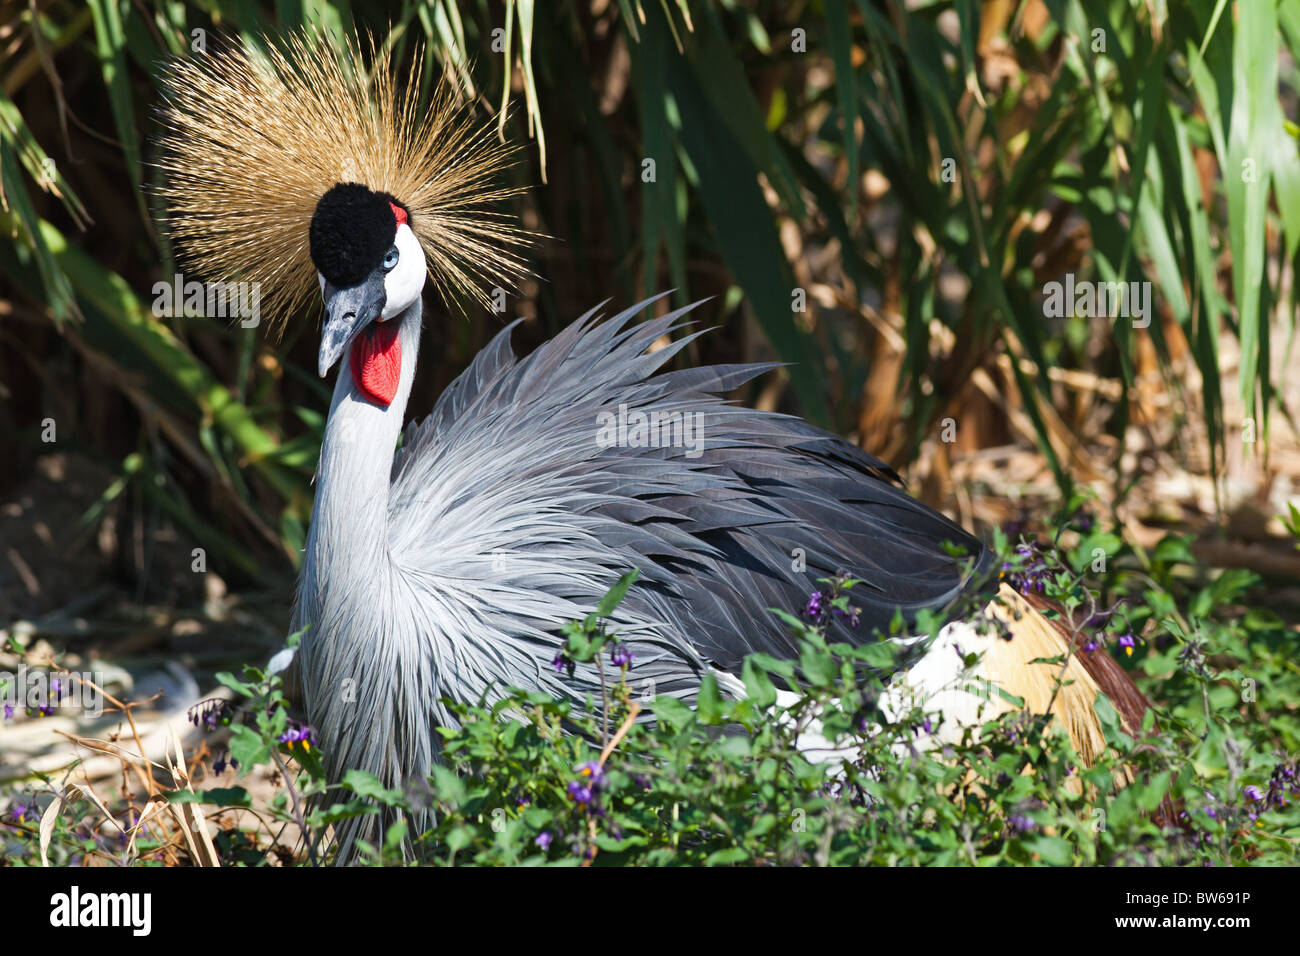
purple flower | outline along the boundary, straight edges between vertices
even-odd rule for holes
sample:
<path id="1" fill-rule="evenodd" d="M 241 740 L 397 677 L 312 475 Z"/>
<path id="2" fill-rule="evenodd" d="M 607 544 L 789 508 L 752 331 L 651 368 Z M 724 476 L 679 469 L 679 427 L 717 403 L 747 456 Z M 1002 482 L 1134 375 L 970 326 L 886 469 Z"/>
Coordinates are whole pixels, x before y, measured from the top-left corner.
<path id="1" fill-rule="evenodd" d="M 535 844 L 545 852 L 551 844 L 553 837 L 549 831 L 543 831 L 537 835 L 534 841 Z"/>
<path id="2" fill-rule="evenodd" d="M 580 804 L 585 806 L 591 804 L 598 793 L 603 789 L 605 782 L 605 774 L 600 764 L 596 762 L 585 762 L 578 765 L 576 769 L 579 779 L 572 781 L 568 784 L 567 791 L 570 797 Z"/>
<path id="3" fill-rule="evenodd" d="M 1010 814 L 1007 818 L 1008 824 L 1013 831 L 1017 833 L 1026 833 L 1033 830 L 1035 826 L 1034 821 L 1026 815 L 1022 814 Z"/>
<path id="4" fill-rule="evenodd" d="M 1270 777 L 1266 799 L 1266 804 L 1275 808 L 1279 808 L 1286 804 L 1289 797 L 1293 799 L 1300 797 L 1300 783 L 1293 757 L 1291 760 L 1275 767 Z"/>
<path id="5" fill-rule="evenodd" d="M 190 708 L 188 715 L 189 721 L 196 727 L 201 727 L 206 731 L 215 730 L 225 716 L 225 702 L 217 698 L 202 701 Z"/>
<path id="6" fill-rule="evenodd" d="M 7 702 L 3 705 L 4 717 L 5 720 L 11 720 L 14 712 L 14 707 L 12 703 Z"/>
<path id="7" fill-rule="evenodd" d="M 317 745 L 314 728 L 308 725 L 295 722 L 291 722 L 291 726 L 277 738 L 282 743 L 292 745 L 296 743 L 302 744 L 304 748 L 308 750 Z"/>
<path id="8" fill-rule="evenodd" d="M 1120 647 L 1124 648 L 1126 655 L 1131 655 L 1136 644 L 1136 641 L 1131 632 L 1123 635 L 1117 640 Z"/>
<path id="9" fill-rule="evenodd" d="M 1258 786 L 1252 785 L 1247 785 L 1244 789 L 1245 796 L 1254 802 L 1258 802 L 1264 800 L 1264 795 Z"/>
<path id="10" fill-rule="evenodd" d="M 839 617 L 843 617 L 847 619 L 849 626 L 855 628 L 859 625 L 860 619 L 860 608 L 850 606 L 847 612 L 838 608 L 834 608 L 834 614 Z"/>
<path id="11" fill-rule="evenodd" d="M 616 666 L 620 668 L 630 666 L 634 658 L 634 654 L 628 645 L 622 642 L 611 642 L 610 647 L 611 662 Z"/>
<path id="12" fill-rule="evenodd" d="M 817 590 L 811 594 L 802 612 L 809 620 L 815 623 L 820 623 L 825 615 L 824 597 L 821 591 Z"/>
<path id="13" fill-rule="evenodd" d="M 1022 592 L 1043 592 L 1049 579 L 1051 570 L 1032 544 L 1022 543 L 1015 548 L 1015 555 L 1019 560 L 1012 562 L 1003 562 L 1002 569 L 1012 586 Z"/>
<path id="14" fill-rule="evenodd" d="M 578 781 L 572 781 L 568 784 L 567 791 L 570 797 L 580 804 L 585 805 L 590 804 L 593 796 L 592 788 L 584 785 Z"/>
<path id="15" fill-rule="evenodd" d="M 1114 614 L 1115 609 L 1104 611 L 1099 611 L 1092 614 L 1084 621 L 1083 627 L 1090 629 L 1098 629 L 1104 627 L 1107 622 Z"/>
<path id="16" fill-rule="evenodd" d="M 567 673 L 569 677 L 573 676 L 575 669 L 575 662 L 566 657 L 563 650 L 560 650 L 551 661 L 551 666 L 555 669 L 556 673 Z"/>

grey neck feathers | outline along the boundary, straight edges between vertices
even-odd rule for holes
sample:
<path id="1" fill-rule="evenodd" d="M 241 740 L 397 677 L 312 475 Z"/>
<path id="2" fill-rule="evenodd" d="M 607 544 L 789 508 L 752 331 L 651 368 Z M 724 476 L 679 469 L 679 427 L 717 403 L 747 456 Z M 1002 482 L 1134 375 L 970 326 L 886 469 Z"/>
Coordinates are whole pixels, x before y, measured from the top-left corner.
<path id="1" fill-rule="evenodd" d="M 385 637 L 392 632 L 391 595 L 397 575 L 390 555 L 388 507 L 392 464 L 416 367 L 421 327 L 420 301 L 390 321 L 400 322 L 401 374 L 394 401 L 385 409 L 363 398 L 353 383 L 349 352 L 343 356 L 323 440 L 314 504 L 294 619 L 294 630 L 304 630 L 298 657 L 306 710 L 322 745 L 327 774 L 336 783 L 345 769 L 355 768 L 376 774 L 387 786 L 400 786 L 408 773 L 423 776 L 434 757 L 396 735 L 410 715 L 398 719 L 406 700 L 400 692 L 406 664 L 396 653 L 402 646 Z M 341 822 L 335 830 L 342 862 L 351 860 L 358 835 L 375 843 L 389 822 L 363 817 Z"/>
<path id="2" fill-rule="evenodd" d="M 421 328 L 421 304 L 419 300 L 391 321 L 400 322 L 401 376 L 394 400 L 386 409 L 366 400 L 356 389 L 350 369 L 350 350 L 342 357 L 324 436 L 316 484 L 316 493 L 304 564 L 302 598 L 314 605 L 321 597 L 333 593 L 353 595 L 368 582 L 378 587 L 388 562 L 388 505 L 391 467 L 416 368 Z"/>

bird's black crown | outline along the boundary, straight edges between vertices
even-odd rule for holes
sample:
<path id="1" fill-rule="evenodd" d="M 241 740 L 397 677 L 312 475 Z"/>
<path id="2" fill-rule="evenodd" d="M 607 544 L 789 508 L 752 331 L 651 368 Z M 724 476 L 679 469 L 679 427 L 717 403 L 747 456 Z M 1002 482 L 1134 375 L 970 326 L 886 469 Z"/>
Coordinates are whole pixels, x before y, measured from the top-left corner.
<path id="1" fill-rule="evenodd" d="M 355 286 L 380 265 L 395 239 L 398 222 L 392 207 L 403 205 L 386 192 L 374 191 L 358 183 L 337 183 L 320 198 L 312 217 L 309 234 L 311 257 L 318 271 L 333 287 Z"/>

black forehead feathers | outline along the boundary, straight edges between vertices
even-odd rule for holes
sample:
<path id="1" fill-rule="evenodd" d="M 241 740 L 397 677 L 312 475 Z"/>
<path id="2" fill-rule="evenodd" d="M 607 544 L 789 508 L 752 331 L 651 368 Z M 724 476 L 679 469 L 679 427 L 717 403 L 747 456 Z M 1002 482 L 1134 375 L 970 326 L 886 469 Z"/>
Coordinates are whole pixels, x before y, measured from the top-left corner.
<path id="1" fill-rule="evenodd" d="M 358 183 L 338 183 L 323 195 L 316 206 L 310 225 L 310 255 L 317 269 L 331 285 L 338 287 L 352 286 L 362 281 L 381 264 L 387 252 L 393 245 L 397 228 L 397 219 L 390 204 L 401 206 L 393 196 L 383 192 L 373 191 Z"/>

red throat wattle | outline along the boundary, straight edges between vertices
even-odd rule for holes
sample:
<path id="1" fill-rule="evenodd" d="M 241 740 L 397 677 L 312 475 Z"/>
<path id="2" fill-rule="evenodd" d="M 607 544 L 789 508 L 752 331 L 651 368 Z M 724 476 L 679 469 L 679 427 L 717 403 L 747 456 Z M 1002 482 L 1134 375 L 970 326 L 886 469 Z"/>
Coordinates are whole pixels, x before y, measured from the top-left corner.
<path id="1" fill-rule="evenodd" d="M 399 385 L 401 370 L 401 348 L 397 321 L 374 321 L 355 338 L 351 348 L 350 365 L 355 386 L 367 399 L 385 407 L 391 404 Z"/>

